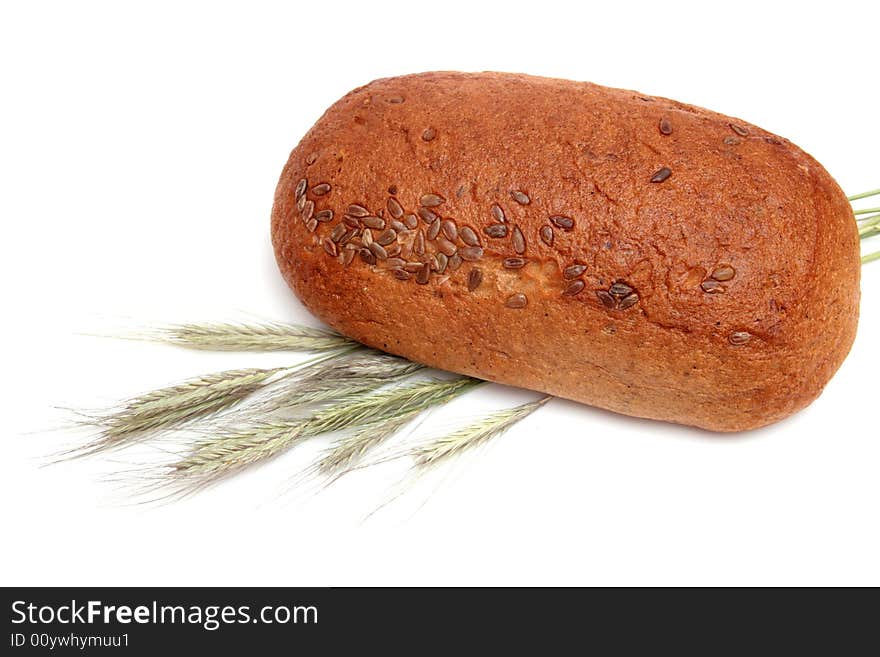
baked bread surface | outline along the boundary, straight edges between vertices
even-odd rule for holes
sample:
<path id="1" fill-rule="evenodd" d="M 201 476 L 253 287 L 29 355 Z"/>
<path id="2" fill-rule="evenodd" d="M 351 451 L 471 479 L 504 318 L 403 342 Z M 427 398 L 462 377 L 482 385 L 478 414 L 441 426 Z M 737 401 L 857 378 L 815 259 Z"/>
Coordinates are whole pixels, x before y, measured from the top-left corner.
<path id="1" fill-rule="evenodd" d="M 681 423 L 718 431 L 746 431 L 784 418 L 815 400 L 849 351 L 857 326 L 860 265 L 857 230 L 847 198 L 822 166 L 792 143 L 746 122 L 675 101 L 585 83 L 512 74 L 438 72 L 378 80 L 347 94 L 329 109 L 292 152 L 278 183 L 272 215 L 272 237 L 278 263 L 287 282 L 312 313 L 342 333 L 370 346 L 437 368 L 540 391 L 629 415 Z"/>

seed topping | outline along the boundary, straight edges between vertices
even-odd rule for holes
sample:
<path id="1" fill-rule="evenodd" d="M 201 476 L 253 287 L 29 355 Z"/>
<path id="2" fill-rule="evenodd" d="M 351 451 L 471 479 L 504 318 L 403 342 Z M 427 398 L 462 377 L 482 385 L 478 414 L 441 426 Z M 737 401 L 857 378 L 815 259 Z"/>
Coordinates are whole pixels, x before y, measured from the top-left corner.
<path id="1" fill-rule="evenodd" d="M 403 216 L 404 212 L 403 208 L 398 201 L 394 198 L 389 198 L 386 205 L 389 213 L 393 218 L 398 219 Z"/>
<path id="2" fill-rule="evenodd" d="M 295 200 L 299 200 L 305 192 L 307 188 L 308 182 L 307 184 L 307 179 L 303 178 L 298 183 L 295 189 Z"/>
<path id="3" fill-rule="evenodd" d="M 508 230 L 505 224 L 497 223 L 499 224 L 492 224 L 484 228 L 484 232 L 491 238 L 503 238 L 507 236 Z"/>
<path id="4" fill-rule="evenodd" d="M 444 235 L 448 239 L 452 241 L 456 239 L 458 235 L 458 231 L 457 226 L 454 220 L 450 219 L 444 219 L 441 224 L 441 228 Z"/>
<path id="5" fill-rule="evenodd" d="M 639 301 L 639 297 L 632 287 L 622 281 L 617 281 L 607 290 L 600 290 L 595 293 L 604 306 L 609 309 L 626 310 L 634 305 Z"/>
<path id="6" fill-rule="evenodd" d="M 351 228 L 343 234 L 339 241 L 340 246 L 346 244 L 357 235 L 358 231 L 357 229 Z"/>
<path id="7" fill-rule="evenodd" d="M 622 282 L 616 282 L 609 288 L 609 292 L 612 296 L 620 298 L 626 297 L 628 295 L 633 291 L 630 286 Z"/>
<path id="8" fill-rule="evenodd" d="M 638 294 L 632 293 L 620 300 L 618 307 L 619 310 L 625 310 L 636 304 L 639 300 Z"/>
<path id="9" fill-rule="evenodd" d="M 330 239 L 333 241 L 338 243 L 342 237 L 346 232 L 346 225 L 341 223 L 336 225 L 330 234 Z"/>
<path id="10" fill-rule="evenodd" d="M 667 167 L 664 167 L 660 169 L 651 177 L 650 182 L 655 183 L 661 183 L 668 179 L 672 175 L 672 171 Z"/>
<path id="11" fill-rule="evenodd" d="M 748 129 L 744 127 L 734 123 L 730 123 L 729 126 L 735 133 L 741 137 L 745 137 L 750 134 Z"/>
<path id="12" fill-rule="evenodd" d="M 577 278 L 583 274 L 586 269 L 586 265 L 578 264 L 574 264 L 564 268 L 563 275 L 566 280 L 571 280 Z"/>
<path id="13" fill-rule="evenodd" d="M 459 229 L 458 233 L 461 240 L 467 245 L 472 247 L 476 247 L 480 246 L 480 242 L 479 238 L 473 229 L 468 226 L 464 226 Z"/>
<path id="14" fill-rule="evenodd" d="M 428 240 L 433 240 L 437 238 L 439 234 L 441 227 L 441 221 L 439 217 L 431 223 L 427 230 L 426 236 Z"/>
<path id="15" fill-rule="evenodd" d="M 526 248 L 526 244 L 525 239 L 519 227 L 515 226 L 512 233 L 512 243 L 515 251 L 519 254 L 523 254 Z"/>
<path id="16" fill-rule="evenodd" d="M 574 225 L 574 220 L 570 218 L 565 216 L 551 216 L 550 221 L 557 227 L 564 230 L 569 231 L 573 229 Z"/>
<path id="17" fill-rule="evenodd" d="M 595 293 L 604 306 L 609 309 L 613 309 L 616 305 L 616 301 L 606 290 L 600 290 Z"/>
<path id="18" fill-rule="evenodd" d="M 519 190 L 512 190 L 510 193 L 512 198 L 518 203 L 522 205 L 528 205 L 530 202 L 530 197 L 525 193 Z"/>
<path id="19" fill-rule="evenodd" d="M 370 265 L 376 265 L 376 258 L 374 254 L 367 248 L 361 248 L 358 252 L 360 258 L 366 263 Z"/>
<path id="20" fill-rule="evenodd" d="M 416 281 L 418 284 L 423 285 L 427 284 L 430 278 L 431 269 L 431 265 L 425 262 L 420 269 L 417 274 Z"/>
<path id="21" fill-rule="evenodd" d="M 437 241 L 437 245 L 440 252 L 446 256 L 451 256 L 455 254 L 457 250 L 457 246 L 451 241 L 441 236 Z"/>
<path id="22" fill-rule="evenodd" d="M 474 266 L 469 273 L 467 282 L 467 286 L 469 291 L 474 291 L 481 284 L 483 277 L 482 271 L 478 268 Z"/>
<path id="23" fill-rule="evenodd" d="M 711 273 L 711 278 L 717 281 L 723 282 L 728 281 L 734 278 L 736 272 L 732 266 L 726 264 L 722 264 Z"/>
<path id="24" fill-rule="evenodd" d="M 417 210 L 419 215 L 426 224 L 430 224 L 431 223 L 438 218 L 438 215 L 428 208 L 426 207 L 421 207 Z"/>
<path id="25" fill-rule="evenodd" d="M 420 199 L 420 204 L 425 207 L 436 207 L 444 203 L 445 199 L 441 196 L 433 193 L 423 195 Z"/>
<path id="26" fill-rule="evenodd" d="M 371 213 L 366 208 L 357 204 L 353 204 L 348 206 L 346 214 L 353 217 L 360 218 L 368 216 Z"/>
<path id="27" fill-rule="evenodd" d="M 378 235 L 375 241 L 380 245 L 387 246 L 396 240 L 397 236 L 396 232 L 392 229 L 387 229 Z"/>
<path id="28" fill-rule="evenodd" d="M 457 255 L 463 260 L 470 262 L 479 260 L 483 254 L 483 249 L 478 246 L 469 246 L 458 250 Z"/>
<path id="29" fill-rule="evenodd" d="M 752 337 L 750 333 L 745 331 L 736 331 L 729 334 L 728 338 L 729 344 L 736 346 L 740 346 L 745 344 L 750 341 L 751 337 Z"/>

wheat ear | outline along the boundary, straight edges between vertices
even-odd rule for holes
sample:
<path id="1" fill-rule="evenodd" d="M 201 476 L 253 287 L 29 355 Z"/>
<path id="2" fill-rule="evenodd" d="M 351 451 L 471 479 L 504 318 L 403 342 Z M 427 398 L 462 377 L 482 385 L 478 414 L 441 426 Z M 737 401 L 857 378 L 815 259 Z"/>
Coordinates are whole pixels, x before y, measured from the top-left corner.
<path id="1" fill-rule="evenodd" d="M 271 458 L 302 440 L 323 434 L 381 422 L 392 422 L 403 416 L 417 413 L 446 402 L 484 382 L 468 377 L 458 377 L 453 379 L 438 379 L 399 385 L 388 390 L 365 393 L 318 411 L 312 417 L 305 419 L 255 423 L 245 427 L 222 430 L 216 437 L 200 440 L 180 459 L 169 466 L 171 476 L 179 481 L 190 477 L 196 484 L 225 476 L 257 462 Z"/>
<path id="2" fill-rule="evenodd" d="M 179 384 L 155 390 L 127 400 L 117 409 L 89 417 L 85 424 L 99 428 L 97 438 L 79 449 L 72 451 L 75 456 L 95 453 L 127 444 L 128 439 L 150 432 L 157 432 L 178 427 L 191 421 L 235 406 L 289 368 L 276 368 L 266 369 L 250 368 L 224 371 L 189 379 Z"/>
<path id="3" fill-rule="evenodd" d="M 266 414 L 281 411 L 289 414 L 311 404 L 340 400 L 377 389 L 387 384 L 403 379 L 423 369 L 422 365 L 368 348 L 361 348 L 344 356 L 302 369 L 297 376 L 283 379 L 263 396 L 259 401 L 249 407 L 249 415 Z"/>
<path id="4" fill-rule="evenodd" d="M 250 324 L 205 322 L 207 323 L 186 323 L 159 328 L 143 337 L 152 340 L 198 350 L 229 351 L 323 351 L 359 345 L 357 343 L 331 330 L 277 322 L 263 322 Z"/>
<path id="5" fill-rule="evenodd" d="M 503 433 L 513 425 L 525 418 L 549 401 L 551 397 L 547 396 L 539 400 L 489 414 L 475 422 L 446 435 L 410 449 L 410 454 L 414 461 L 414 466 L 418 469 L 426 468 L 456 455 L 474 448 Z"/>

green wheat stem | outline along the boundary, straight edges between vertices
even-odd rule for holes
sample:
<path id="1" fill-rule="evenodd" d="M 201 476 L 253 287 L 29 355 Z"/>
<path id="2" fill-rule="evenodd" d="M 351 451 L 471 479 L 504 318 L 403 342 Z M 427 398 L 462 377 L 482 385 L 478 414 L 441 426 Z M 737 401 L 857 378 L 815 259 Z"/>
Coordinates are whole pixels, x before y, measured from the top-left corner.
<path id="1" fill-rule="evenodd" d="M 847 197 L 850 202 L 877 195 L 880 195 L 880 189 L 876 189 L 869 191 Z"/>
<path id="2" fill-rule="evenodd" d="M 880 212 L 880 207 L 875 207 L 871 208 L 866 208 L 853 211 L 853 214 L 857 216 L 862 215 Z"/>
<path id="3" fill-rule="evenodd" d="M 880 233 L 880 225 L 876 224 L 860 229 L 858 232 L 860 240 L 866 239 L 872 237 L 878 233 Z"/>
<path id="4" fill-rule="evenodd" d="M 880 250 L 863 256 L 861 258 L 861 263 L 864 264 L 880 259 Z"/>
<path id="5" fill-rule="evenodd" d="M 860 230 L 880 223 L 880 214 L 873 215 L 867 216 L 857 223 L 857 226 Z"/>

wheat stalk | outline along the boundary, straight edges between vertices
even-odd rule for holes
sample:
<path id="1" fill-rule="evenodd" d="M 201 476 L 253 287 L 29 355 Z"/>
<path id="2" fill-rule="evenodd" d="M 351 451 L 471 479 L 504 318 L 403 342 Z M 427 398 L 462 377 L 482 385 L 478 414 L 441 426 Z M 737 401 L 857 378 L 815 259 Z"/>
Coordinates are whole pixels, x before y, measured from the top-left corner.
<path id="1" fill-rule="evenodd" d="M 257 403 L 250 407 L 251 415 L 278 411 L 293 412 L 306 405 L 348 398 L 358 394 L 377 389 L 387 384 L 407 377 L 423 369 L 422 365 L 375 350 L 363 348 L 343 356 L 303 369 L 296 378 L 284 378 Z"/>
<path id="2" fill-rule="evenodd" d="M 274 377 L 289 368 L 280 367 L 267 369 L 250 368 L 224 371 L 189 379 L 179 384 L 155 390 L 124 401 L 120 408 L 89 417 L 86 424 L 99 428 L 98 438 L 72 453 L 84 455 L 102 451 L 125 444 L 127 439 L 149 432 L 158 432 L 180 426 L 190 421 L 207 416 L 232 407 L 263 387 Z"/>
<path id="3" fill-rule="evenodd" d="M 468 377 L 458 377 L 453 379 L 437 379 L 401 385 L 374 393 L 364 393 L 318 411 L 311 418 L 257 423 L 248 426 L 223 430 L 215 437 L 198 441 L 189 452 L 169 467 L 174 477 L 191 477 L 200 482 L 217 479 L 257 462 L 271 458 L 302 440 L 323 434 L 383 422 L 393 422 L 403 416 L 413 415 L 445 402 L 484 382 Z"/>
<path id="4" fill-rule="evenodd" d="M 539 400 L 487 415 L 475 422 L 446 435 L 411 449 L 409 453 L 417 469 L 423 469 L 480 445 L 497 436 L 544 405 L 552 398 L 548 396 Z"/>
<path id="5" fill-rule="evenodd" d="M 880 207 L 874 207 L 864 209 L 854 210 L 854 216 L 859 229 L 858 232 L 860 240 L 863 240 L 880 235 Z M 877 189 L 847 197 L 850 202 L 880 195 L 880 189 Z M 861 263 L 864 264 L 880 259 L 880 250 L 861 256 Z"/>
<path id="6" fill-rule="evenodd" d="M 396 434 L 419 415 L 421 411 L 414 410 L 390 420 L 383 420 L 367 424 L 360 427 L 350 435 L 342 437 L 333 444 L 315 464 L 315 470 L 320 474 L 328 475 L 334 473 L 339 473 L 356 465 L 363 456 Z"/>
<path id="7" fill-rule="evenodd" d="M 880 229 L 880 214 L 871 216 L 866 222 L 859 225 L 859 229 L 858 232 L 860 239 L 865 239 L 877 234 Z"/>
<path id="8" fill-rule="evenodd" d="M 880 195 L 880 189 L 876 189 L 868 191 L 847 197 L 850 202 L 878 195 Z"/>
<path id="9" fill-rule="evenodd" d="M 331 330 L 278 322 L 265 322 L 252 324 L 207 322 L 205 323 L 187 323 L 159 328 L 146 337 L 152 340 L 198 350 L 229 351 L 322 351 L 360 345 Z"/>
<path id="10" fill-rule="evenodd" d="M 460 376 L 450 379 L 433 379 L 401 385 L 374 393 L 366 393 L 331 406 L 316 413 L 309 421 L 309 426 L 314 435 L 382 421 L 391 420 L 411 411 L 421 411 L 433 406 L 447 402 L 464 392 L 485 382 L 464 376 Z"/>
<path id="11" fill-rule="evenodd" d="M 205 418 L 233 408 L 273 384 L 296 382 L 301 372 L 305 371 L 307 378 L 318 378 L 323 369 L 336 371 L 350 349 L 323 354 L 303 363 L 277 368 L 251 368 L 228 370 L 192 378 L 175 385 L 151 391 L 123 402 L 119 408 L 93 415 L 81 414 L 88 419 L 80 423 L 98 428 L 97 438 L 78 449 L 68 452 L 68 456 L 81 456 L 126 445 L 129 439 L 181 427 L 192 421 Z M 332 363 L 325 369 L 324 361 Z"/>

